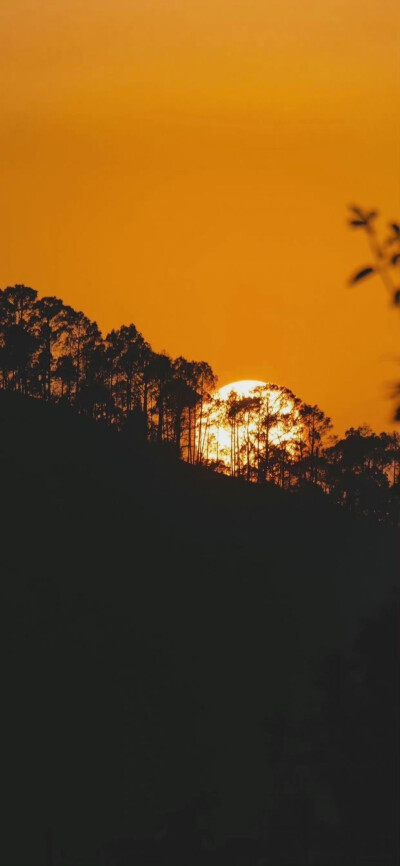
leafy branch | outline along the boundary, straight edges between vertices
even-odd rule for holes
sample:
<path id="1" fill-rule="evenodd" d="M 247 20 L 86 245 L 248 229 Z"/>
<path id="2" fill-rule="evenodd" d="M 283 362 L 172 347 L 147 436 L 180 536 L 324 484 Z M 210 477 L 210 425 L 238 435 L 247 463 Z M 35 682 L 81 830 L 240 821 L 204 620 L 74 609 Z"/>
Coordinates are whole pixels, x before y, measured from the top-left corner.
<path id="1" fill-rule="evenodd" d="M 388 223 L 388 231 L 385 237 L 381 240 L 376 229 L 376 219 L 378 215 L 378 211 L 366 211 L 357 206 L 351 205 L 349 208 L 351 215 L 348 222 L 353 229 L 361 229 L 365 231 L 372 256 L 372 263 L 359 270 L 350 278 L 349 283 L 352 286 L 373 275 L 379 276 L 394 305 L 400 306 L 400 288 L 397 283 L 396 272 L 400 264 L 400 225 L 395 222 Z"/>

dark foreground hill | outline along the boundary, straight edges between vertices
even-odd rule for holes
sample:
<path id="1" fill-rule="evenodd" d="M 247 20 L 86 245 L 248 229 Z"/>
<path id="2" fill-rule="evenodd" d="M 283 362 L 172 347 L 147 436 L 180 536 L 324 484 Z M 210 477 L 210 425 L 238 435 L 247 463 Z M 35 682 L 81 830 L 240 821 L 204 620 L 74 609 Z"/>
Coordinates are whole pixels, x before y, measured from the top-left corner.
<path id="1" fill-rule="evenodd" d="M 396 863 L 397 704 L 396 617 L 393 601 L 398 569 L 396 534 L 394 528 L 355 518 L 332 506 L 321 493 L 285 494 L 274 488 L 252 486 L 176 462 L 168 453 L 150 448 L 135 449 L 128 434 L 116 434 L 64 410 L 0 391 L 2 716 L 2 786 L 5 794 L 0 837 L 0 864 L 23 866 L 46 864 L 183 864 L 289 864 L 328 866 Z"/>

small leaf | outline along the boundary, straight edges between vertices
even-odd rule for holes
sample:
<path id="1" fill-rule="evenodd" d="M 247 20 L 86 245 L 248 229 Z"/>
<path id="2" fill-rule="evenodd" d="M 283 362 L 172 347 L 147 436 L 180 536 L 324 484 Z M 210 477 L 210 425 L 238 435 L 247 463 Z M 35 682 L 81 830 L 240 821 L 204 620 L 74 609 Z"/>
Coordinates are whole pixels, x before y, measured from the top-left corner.
<path id="1" fill-rule="evenodd" d="M 349 220 L 349 225 L 355 227 L 365 226 L 367 221 L 358 219 L 352 219 L 354 220 Z"/>
<path id="2" fill-rule="evenodd" d="M 400 253 L 397 253 L 393 255 L 390 261 L 391 265 L 396 265 L 400 260 Z"/>
<path id="3" fill-rule="evenodd" d="M 365 220 L 365 216 L 363 211 L 358 207 L 353 205 L 348 205 L 349 209 L 353 211 L 360 220 Z"/>
<path id="4" fill-rule="evenodd" d="M 367 219 L 368 221 L 374 219 L 378 216 L 378 211 L 372 211 L 367 215 Z"/>
<path id="5" fill-rule="evenodd" d="M 374 273 L 375 271 L 376 270 L 372 267 L 368 266 L 355 274 L 350 280 L 349 282 L 353 285 L 368 276 Z"/>
<path id="6" fill-rule="evenodd" d="M 398 306 L 400 306 L 400 289 L 397 289 L 394 294 L 393 300 L 395 305 Z"/>
<path id="7" fill-rule="evenodd" d="M 392 228 L 396 235 L 400 237 L 400 225 L 396 223 L 389 223 L 390 227 Z"/>

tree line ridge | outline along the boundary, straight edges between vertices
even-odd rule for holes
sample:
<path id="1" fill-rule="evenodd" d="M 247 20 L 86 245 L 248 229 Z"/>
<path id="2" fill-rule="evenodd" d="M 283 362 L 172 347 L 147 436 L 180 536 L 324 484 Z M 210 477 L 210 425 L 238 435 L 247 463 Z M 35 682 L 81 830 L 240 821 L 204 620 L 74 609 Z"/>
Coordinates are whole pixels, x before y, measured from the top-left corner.
<path id="1" fill-rule="evenodd" d="M 119 430 L 127 430 L 135 443 L 153 442 L 168 448 L 185 461 L 261 483 L 272 483 L 284 489 L 298 489 L 311 485 L 320 489 L 338 503 L 360 513 L 373 514 L 380 519 L 396 521 L 400 470 L 400 437 L 398 433 L 375 433 L 367 427 L 350 428 L 342 439 L 332 435 L 332 422 L 319 407 L 306 404 L 285 388 L 270 384 L 255 390 L 249 398 L 241 398 L 233 392 L 227 401 L 219 401 L 212 397 L 218 379 L 208 362 L 169 357 L 166 352 L 156 353 L 134 324 L 124 325 L 103 337 L 97 323 L 54 296 L 39 297 L 36 290 L 20 283 L 0 290 L 0 388 L 73 408 L 78 413 Z M 218 425 L 225 425 L 231 436 L 231 453 L 227 466 L 211 446 Z M 237 435 L 241 426 L 242 438 Z"/>

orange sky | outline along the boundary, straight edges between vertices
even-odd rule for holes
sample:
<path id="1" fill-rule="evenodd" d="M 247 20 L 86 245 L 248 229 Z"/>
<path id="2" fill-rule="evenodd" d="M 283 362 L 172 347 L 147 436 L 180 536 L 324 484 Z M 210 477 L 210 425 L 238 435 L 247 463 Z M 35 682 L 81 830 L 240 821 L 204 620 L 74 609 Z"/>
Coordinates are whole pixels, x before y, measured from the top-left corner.
<path id="1" fill-rule="evenodd" d="M 390 384 L 399 374 L 399 319 L 376 280 L 348 290 L 347 275 L 369 261 L 364 237 L 346 228 L 346 203 L 378 207 L 386 219 L 400 219 L 399 180 L 400 4 L 394 0 L 99 0 L 0 0 L 0 238 L 0 287 L 22 281 L 44 294 L 55 294 L 96 320 L 104 332 L 132 320 L 156 349 L 212 363 L 221 385 L 241 377 L 275 381 L 330 414 L 338 431 L 367 421 L 378 430 L 391 424 Z"/>

